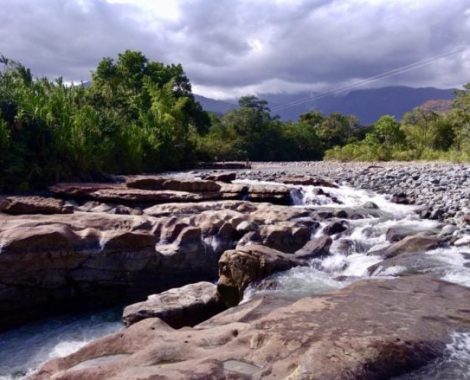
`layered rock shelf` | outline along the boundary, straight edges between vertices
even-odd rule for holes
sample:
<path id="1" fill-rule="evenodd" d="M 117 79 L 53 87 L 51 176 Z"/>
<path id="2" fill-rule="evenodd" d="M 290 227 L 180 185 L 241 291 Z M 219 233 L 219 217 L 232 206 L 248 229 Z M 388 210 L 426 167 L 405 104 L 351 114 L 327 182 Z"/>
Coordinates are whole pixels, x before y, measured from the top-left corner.
<path id="1" fill-rule="evenodd" d="M 363 281 L 326 296 L 304 298 L 295 302 L 279 299 L 260 298 L 216 316 L 192 329 L 186 328 L 174 330 L 158 318 L 146 319 L 121 332 L 96 341 L 68 357 L 52 360 L 31 378 L 35 380 L 116 379 L 217 379 L 282 378 L 322 380 L 329 379 L 384 379 L 416 369 L 442 354 L 453 330 L 470 328 L 470 310 L 461 306 L 468 305 L 470 290 L 425 276 L 411 276 L 399 280 Z"/>
<path id="2" fill-rule="evenodd" d="M 466 203 L 453 215 L 426 221 L 418 199 L 407 189 L 385 197 L 345 187 L 346 174 L 334 175 L 334 170 L 312 173 L 294 166 L 275 174 L 254 165 L 251 170 L 205 171 L 156 176 L 114 177 L 111 183 L 63 183 L 51 186 L 49 193 L 27 196 L 5 196 L 0 199 L 0 330 L 10 329 L 31 320 L 63 312 L 126 304 L 122 317 L 125 328 L 91 343 L 68 356 L 51 360 L 30 376 L 33 380 L 52 379 L 246 379 L 277 378 L 300 379 L 382 379 L 405 374 L 446 357 L 453 334 L 470 332 L 470 249 Z M 381 167 L 361 169 L 376 173 Z M 370 179 L 377 175 L 359 174 Z"/>

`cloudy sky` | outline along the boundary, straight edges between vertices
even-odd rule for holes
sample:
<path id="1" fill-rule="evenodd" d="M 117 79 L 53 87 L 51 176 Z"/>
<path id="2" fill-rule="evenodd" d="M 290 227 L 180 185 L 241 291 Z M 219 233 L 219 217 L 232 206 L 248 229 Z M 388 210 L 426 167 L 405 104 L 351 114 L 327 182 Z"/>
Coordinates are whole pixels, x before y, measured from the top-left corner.
<path id="1" fill-rule="evenodd" d="M 470 1 L 466 0 L 32 0 L 0 0 L 0 53 L 30 66 L 36 76 L 63 77 L 67 80 L 86 81 L 99 60 L 105 56 L 114 57 L 125 49 L 140 50 L 150 59 L 171 63 L 182 63 L 193 84 L 194 92 L 216 98 L 235 97 L 251 93 L 314 91 L 326 92 L 344 88 L 396 85 L 454 87 L 470 81 Z"/>

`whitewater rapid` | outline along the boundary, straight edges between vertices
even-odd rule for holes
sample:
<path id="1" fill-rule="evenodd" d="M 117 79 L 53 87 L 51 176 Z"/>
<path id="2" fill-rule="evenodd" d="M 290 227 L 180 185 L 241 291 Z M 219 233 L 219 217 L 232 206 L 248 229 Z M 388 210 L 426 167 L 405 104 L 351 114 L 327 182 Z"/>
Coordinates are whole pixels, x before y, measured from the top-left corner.
<path id="1" fill-rule="evenodd" d="M 103 311 L 91 313 L 77 313 L 58 316 L 27 324 L 23 326 L 0 334 L 0 380 L 18 380 L 23 379 L 30 374 L 42 364 L 53 358 L 66 356 L 75 352 L 93 340 L 115 332 L 122 328 L 121 317 L 122 311 L 121 307 Z"/>
<path id="2" fill-rule="evenodd" d="M 423 231 L 439 228 L 439 222 L 421 219 L 415 214 L 416 207 L 408 205 L 398 205 L 390 201 L 388 197 L 364 190 L 360 190 L 345 186 L 333 188 L 306 186 L 290 186 L 294 207 L 353 209 L 360 208 L 368 202 L 373 202 L 382 213 L 382 217 L 348 220 L 349 230 L 340 235 L 334 236 L 329 256 L 323 259 L 313 259 L 308 267 L 298 267 L 275 275 L 249 288 L 245 295 L 245 302 L 255 294 L 266 292 L 281 293 L 285 296 L 298 297 L 320 294 L 343 287 L 357 280 L 368 278 L 393 278 L 408 268 L 398 266 L 392 267 L 371 276 L 368 271 L 369 266 L 380 264 L 382 257 L 367 254 L 384 248 L 391 244 L 386 240 L 386 232 L 391 227 L 416 227 Z M 88 313 L 60 316 L 37 322 L 0 334 L 0 380 L 22 379 L 32 371 L 51 358 L 68 355 L 76 351 L 89 342 L 103 336 L 117 331 L 123 327 L 120 320 L 122 310 L 118 308 L 98 313 Z M 447 348 L 445 356 L 437 362 L 417 372 L 401 378 L 410 380 L 439 379 L 464 379 L 463 374 L 470 373 L 470 332 L 456 332 Z M 470 248 L 451 246 L 430 251 L 424 255 L 433 259 L 433 265 L 422 270 L 432 273 L 443 280 L 470 287 Z M 332 221 L 324 220 L 311 238 L 316 237 L 325 226 Z M 270 183 L 255 181 L 235 181 L 239 183 Z M 346 253 L 344 247 L 344 240 L 348 241 Z M 268 284 L 276 283 L 274 287 Z"/>

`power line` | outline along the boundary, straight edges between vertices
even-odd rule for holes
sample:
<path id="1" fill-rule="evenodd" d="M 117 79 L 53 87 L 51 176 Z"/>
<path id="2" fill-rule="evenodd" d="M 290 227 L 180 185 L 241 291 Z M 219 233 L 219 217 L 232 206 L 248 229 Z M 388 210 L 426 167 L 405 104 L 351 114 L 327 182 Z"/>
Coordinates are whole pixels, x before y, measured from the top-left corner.
<path id="1" fill-rule="evenodd" d="M 460 47 L 459 49 L 455 49 L 438 55 L 396 68 L 380 74 L 355 82 L 351 84 L 332 89 L 316 95 L 298 99 L 284 104 L 270 108 L 273 113 L 280 110 L 286 109 L 312 101 L 320 99 L 333 94 L 336 94 L 355 89 L 364 85 L 368 84 L 397 75 L 420 68 L 435 62 L 443 58 L 451 56 L 460 53 L 467 49 Z"/>

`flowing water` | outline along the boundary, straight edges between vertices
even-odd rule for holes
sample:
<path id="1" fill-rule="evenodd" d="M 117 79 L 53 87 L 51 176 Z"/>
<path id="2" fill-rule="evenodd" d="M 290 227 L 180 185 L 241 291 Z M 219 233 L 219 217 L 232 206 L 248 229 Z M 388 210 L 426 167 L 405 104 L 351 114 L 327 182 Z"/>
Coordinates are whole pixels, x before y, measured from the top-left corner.
<path id="1" fill-rule="evenodd" d="M 35 322 L 0 334 L 0 380 L 13 380 L 22 379 L 48 360 L 54 358 L 68 355 L 76 351 L 88 343 L 98 338 L 116 331 L 122 327 L 121 318 L 122 307 L 109 310 L 91 313 L 80 313 L 63 315 Z"/>
<path id="2" fill-rule="evenodd" d="M 372 265 L 380 263 L 381 257 L 366 253 L 383 248 L 390 244 L 385 238 L 386 232 L 391 226 L 412 227 L 426 230 L 438 228 L 439 222 L 420 219 L 415 213 L 413 206 L 398 205 L 390 202 L 385 196 L 344 186 L 337 189 L 320 188 L 331 196 L 317 195 L 319 187 L 307 186 L 292 186 L 292 197 L 294 201 L 294 207 L 331 208 L 360 208 L 367 202 L 374 202 L 383 213 L 381 217 L 349 220 L 349 230 L 340 236 L 336 236 L 331 247 L 331 255 L 322 260 L 312 259 L 310 267 L 298 267 L 271 277 L 246 292 L 245 300 L 249 299 L 255 292 L 277 292 L 294 297 L 320 294 L 343 287 L 354 281 L 369 277 L 368 268 Z M 33 323 L 0 335 L 0 380 L 20 379 L 46 361 L 54 357 L 68 355 L 94 339 L 116 331 L 122 327 L 120 320 L 120 310 L 116 310 L 90 314 L 67 315 Z M 461 332 L 454 334 L 443 358 L 416 372 L 400 378 L 400 380 L 449 379 L 467 379 L 470 372 L 470 333 Z M 423 262 L 419 262 L 419 272 L 431 272 L 445 280 L 465 286 L 470 286 L 470 247 L 451 247 L 438 249 L 425 253 Z M 374 273 L 372 277 L 392 277 L 407 269 L 405 266 L 396 266 Z M 321 230 L 329 222 L 325 220 L 317 231 Z M 335 203 L 331 198 L 336 198 L 341 204 Z M 345 240 L 347 240 L 347 253 L 345 249 Z M 254 181 L 236 181 L 245 183 Z"/>
<path id="3" fill-rule="evenodd" d="M 295 186 L 292 192 L 294 202 L 297 206 L 317 208 L 360 208 L 367 202 L 374 202 L 384 213 L 384 217 L 350 220 L 350 229 L 335 239 L 330 250 L 332 254 L 323 260 L 317 259 L 312 260 L 310 267 L 297 267 L 285 272 L 276 274 L 249 289 L 244 301 L 249 299 L 257 292 L 276 292 L 295 297 L 319 294 L 346 286 L 354 281 L 369 277 L 392 278 L 409 268 L 405 266 L 393 266 L 370 276 L 367 268 L 382 261 L 381 257 L 366 254 L 391 245 L 386 239 L 386 232 L 391 227 L 410 227 L 421 230 L 439 229 L 439 222 L 421 219 L 416 215 L 414 206 L 400 205 L 391 202 L 384 196 L 363 190 L 359 190 L 344 186 L 337 189 L 321 188 L 343 204 L 334 203 L 331 197 L 316 194 L 316 188 L 304 185 L 299 193 Z M 456 332 L 451 336 L 452 342 L 448 344 L 443 357 L 419 370 L 396 379 L 397 380 L 470 380 L 470 332 Z M 429 250 L 414 268 L 423 273 L 432 273 L 444 280 L 464 286 L 470 287 L 470 247 L 451 247 Z M 344 252 L 343 240 L 348 240 L 348 252 Z M 330 222 L 325 221 L 317 232 Z"/>

